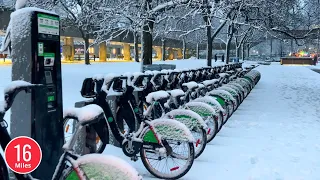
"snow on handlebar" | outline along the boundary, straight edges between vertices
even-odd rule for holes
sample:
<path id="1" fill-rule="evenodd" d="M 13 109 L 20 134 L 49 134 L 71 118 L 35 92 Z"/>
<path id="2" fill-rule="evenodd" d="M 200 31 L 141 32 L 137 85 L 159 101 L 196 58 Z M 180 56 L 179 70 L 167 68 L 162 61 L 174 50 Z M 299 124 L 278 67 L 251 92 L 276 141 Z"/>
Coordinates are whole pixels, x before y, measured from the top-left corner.
<path id="1" fill-rule="evenodd" d="M 11 106 L 13 102 L 15 97 L 20 91 L 24 91 L 29 92 L 33 89 L 38 87 L 42 87 L 45 85 L 39 84 L 32 84 L 28 82 L 20 80 L 16 80 L 18 81 L 13 81 L 4 89 L 4 93 L 5 97 L 3 102 L 0 102 L 0 112 L 5 113 Z"/>

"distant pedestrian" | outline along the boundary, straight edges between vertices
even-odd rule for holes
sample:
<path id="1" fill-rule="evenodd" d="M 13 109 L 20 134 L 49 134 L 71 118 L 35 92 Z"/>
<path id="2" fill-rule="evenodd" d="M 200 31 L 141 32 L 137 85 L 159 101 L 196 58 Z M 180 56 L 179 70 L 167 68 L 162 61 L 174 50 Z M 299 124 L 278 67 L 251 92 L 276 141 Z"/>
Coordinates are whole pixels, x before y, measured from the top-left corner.
<path id="1" fill-rule="evenodd" d="M 315 54 L 314 59 L 314 66 L 316 66 L 318 58 L 318 56 L 319 55 Z"/>
<path id="2" fill-rule="evenodd" d="M 214 59 L 215 57 L 215 62 L 217 62 L 217 57 L 218 59 L 217 54 L 215 54 Z"/>
<path id="3" fill-rule="evenodd" d="M 221 58 L 223 63 L 224 61 L 224 54 L 223 53 Z"/>

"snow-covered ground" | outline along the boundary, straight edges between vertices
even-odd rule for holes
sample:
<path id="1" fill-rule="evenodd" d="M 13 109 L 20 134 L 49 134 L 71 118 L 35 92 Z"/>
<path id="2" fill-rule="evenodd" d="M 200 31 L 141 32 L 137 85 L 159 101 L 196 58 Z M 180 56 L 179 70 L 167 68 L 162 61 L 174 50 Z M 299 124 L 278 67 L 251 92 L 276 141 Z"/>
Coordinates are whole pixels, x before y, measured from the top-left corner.
<path id="1" fill-rule="evenodd" d="M 260 82 L 246 99 L 217 136 L 207 147 L 204 153 L 195 161 L 191 171 L 182 179 L 191 180 L 210 180 L 214 179 L 239 180 L 255 179 L 268 180 L 315 180 L 320 179 L 320 102 L 320 74 L 311 71 L 309 67 L 299 66 L 280 66 L 278 62 L 268 66 L 261 66 L 257 68 L 262 74 Z M 96 64 L 89 66 L 75 64 L 71 65 L 63 65 L 63 85 L 64 107 L 73 106 L 74 102 L 82 99 L 79 92 L 83 79 L 96 74 L 116 73 L 138 71 L 141 65 L 134 63 L 108 63 L 104 64 Z M 122 154 L 121 150 L 110 145 L 104 153 L 118 156 L 128 161 L 147 179 L 153 179 L 140 162 L 132 162 Z M 166 63 L 176 63 L 178 68 L 194 68 L 206 65 L 204 60 L 188 60 L 186 61 L 170 61 Z M 5 85 L 10 82 L 10 66 L 2 66 L 0 70 L 1 77 L 0 92 L 2 92 Z"/>

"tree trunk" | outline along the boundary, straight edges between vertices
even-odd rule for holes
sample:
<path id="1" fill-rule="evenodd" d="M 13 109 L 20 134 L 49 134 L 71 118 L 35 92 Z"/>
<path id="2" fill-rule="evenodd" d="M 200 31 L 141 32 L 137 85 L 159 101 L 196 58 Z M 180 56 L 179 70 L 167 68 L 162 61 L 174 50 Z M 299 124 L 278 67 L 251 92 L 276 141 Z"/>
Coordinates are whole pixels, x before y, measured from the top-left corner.
<path id="1" fill-rule="evenodd" d="M 230 24 L 228 28 L 227 42 L 226 45 L 226 64 L 229 64 L 230 58 L 230 47 L 232 40 L 234 32 L 234 25 L 232 24 Z M 237 48 L 237 43 L 236 45 L 236 50 Z"/>
<path id="2" fill-rule="evenodd" d="M 242 47 L 242 61 L 244 61 L 245 57 L 245 44 L 243 42 Z"/>
<path id="3" fill-rule="evenodd" d="M 280 57 L 282 57 L 283 53 L 283 42 L 284 41 L 280 40 Z"/>
<path id="4" fill-rule="evenodd" d="M 212 29 L 211 26 L 211 18 L 207 15 L 210 14 L 210 9 L 208 8 L 204 10 L 206 11 L 205 12 L 203 16 L 203 19 L 206 25 L 207 44 L 207 66 L 212 66 L 212 54 L 213 44 L 213 40 L 211 30 Z M 207 0 L 202 3 L 207 4 L 208 4 L 208 1 Z"/>
<path id="5" fill-rule="evenodd" d="M 229 37 L 226 44 L 226 64 L 229 64 L 230 54 L 230 49 L 231 41 L 232 37 Z"/>
<path id="6" fill-rule="evenodd" d="M 199 54 L 199 43 L 197 43 L 196 57 L 198 59 L 200 59 Z"/>
<path id="7" fill-rule="evenodd" d="M 247 47 L 247 56 L 249 59 L 250 55 L 250 44 L 248 42 Z"/>
<path id="8" fill-rule="evenodd" d="M 138 39 L 138 34 L 135 30 L 134 35 L 134 58 L 136 62 L 139 62 L 139 54 Z"/>
<path id="9" fill-rule="evenodd" d="M 240 56 L 240 48 L 241 44 L 240 46 L 236 46 L 236 57 L 239 58 Z"/>
<path id="10" fill-rule="evenodd" d="M 183 55 L 182 53 L 183 57 L 183 60 L 187 59 L 186 58 L 186 43 L 184 38 L 183 41 Z"/>
<path id="11" fill-rule="evenodd" d="M 85 62 L 86 65 L 90 65 L 89 50 L 89 35 L 85 35 L 83 38 L 85 43 L 84 48 Z"/>
<path id="12" fill-rule="evenodd" d="M 141 35 L 142 49 L 142 57 L 143 65 L 147 65 L 152 64 L 152 41 L 153 41 L 151 32 L 153 28 L 153 24 L 155 24 L 151 21 L 146 21 L 144 27 L 143 25 L 142 37 Z"/>
<path id="13" fill-rule="evenodd" d="M 270 59 L 272 57 L 273 53 L 273 41 L 271 37 L 270 42 Z"/>
<path id="14" fill-rule="evenodd" d="M 166 56 L 165 52 L 166 54 L 165 49 L 165 41 L 166 40 L 162 39 L 162 50 L 161 48 L 162 52 L 162 55 L 161 60 L 164 61 L 165 61 L 165 54 Z"/>
<path id="15" fill-rule="evenodd" d="M 207 66 L 212 66 L 212 56 L 213 42 L 211 38 L 211 27 L 207 27 Z"/>

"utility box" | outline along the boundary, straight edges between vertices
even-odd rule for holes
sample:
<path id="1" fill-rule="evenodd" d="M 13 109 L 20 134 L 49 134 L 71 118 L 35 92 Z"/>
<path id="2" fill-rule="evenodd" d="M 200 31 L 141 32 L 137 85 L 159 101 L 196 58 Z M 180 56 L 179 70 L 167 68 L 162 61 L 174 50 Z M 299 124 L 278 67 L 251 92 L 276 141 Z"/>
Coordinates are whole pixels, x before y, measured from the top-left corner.
<path id="1" fill-rule="evenodd" d="M 35 84 L 43 84 L 45 87 L 34 90 L 31 94 L 21 93 L 17 96 L 11 110 L 11 137 L 23 136 L 27 136 L 36 140 L 39 144 L 42 150 L 42 160 L 38 168 L 31 174 L 38 179 L 51 179 L 62 152 L 62 147 L 64 143 L 63 128 L 63 124 L 62 120 L 63 114 L 61 67 L 60 42 L 60 20 L 58 15 L 51 13 L 47 11 L 35 8 L 23 8 L 12 13 L 10 23 L 10 30 L 12 66 L 12 80 L 23 80 Z"/>

